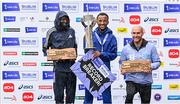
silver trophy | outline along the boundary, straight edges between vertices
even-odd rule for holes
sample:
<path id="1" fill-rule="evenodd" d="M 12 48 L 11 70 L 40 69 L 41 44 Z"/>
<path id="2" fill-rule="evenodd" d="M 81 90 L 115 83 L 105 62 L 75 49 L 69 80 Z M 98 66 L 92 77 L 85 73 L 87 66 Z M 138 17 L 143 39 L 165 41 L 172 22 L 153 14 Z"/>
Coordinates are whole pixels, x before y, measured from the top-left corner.
<path id="1" fill-rule="evenodd" d="M 85 49 L 93 49 L 94 48 L 93 45 L 92 34 L 92 30 L 96 23 L 95 17 L 92 16 L 94 15 L 84 15 L 82 19 L 81 17 L 81 22 L 82 24 L 85 28 L 85 33 L 86 45 Z"/>

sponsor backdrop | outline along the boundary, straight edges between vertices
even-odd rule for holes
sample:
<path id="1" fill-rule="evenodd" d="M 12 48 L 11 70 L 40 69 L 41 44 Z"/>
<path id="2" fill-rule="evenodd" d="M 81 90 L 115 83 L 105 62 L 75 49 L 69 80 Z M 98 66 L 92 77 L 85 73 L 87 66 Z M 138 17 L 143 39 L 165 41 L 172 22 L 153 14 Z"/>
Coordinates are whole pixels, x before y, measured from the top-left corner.
<path id="1" fill-rule="evenodd" d="M 43 56 L 42 47 L 45 41 L 45 37 L 47 30 L 53 26 L 53 22 L 57 11 L 62 10 L 66 11 L 69 15 L 71 20 L 71 27 L 75 28 L 78 46 L 78 60 L 84 55 L 82 45 L 82 40 L 84 33 L 84 29 L 80 22 L 80 18 L 89 13 L 95 16 L 100 12 L 106 12 L 110 15 L 109 26 L 113 31 L 118 41 L 118 56 L 111 64 L 112 73 L 116 76 L 116 80 L 112 85 L 112 98 L 114 104 L 123 104 L 126 96 L 125 89 L 125 83 L 122 75 L 120 74 L 118 61 L 120 57 L 122 48 L 131 40 L 131 34 L 130 36 L 132 26 L 137 25 L 142 25 L 145 29 L 146 32 L 144 36 L 146 39 L 157 47 L 162 63 L 160 68 L 153 72 L 153 76 L 154 82 L 152 86 L 152 95 L 151 100 L 152 104 L 180 104 L 180 51 L 180 4 L 179 0 L 167 1 L 151 1 L 147 2 L 139 1 L 98 1 L 66 1 L 50 0 L 34 1 L 30 0 L 26 1 L 18 0 L 11 1 L 5 0 L 7 1 L 1 1 L 1 23 L 1 33 L 0 35 L 1 39 L 0 52 L 1 50 L 0 81 L 1 94 L 0 99 L 2 104 L 24 104 L 28 102 L 30 104 L 54 104 L 54 98 L 52 86 L 53 81 L 52 62 L 50 61 L 46 61 L 46 57 Z M 84 86 L 78 79 L 77 85 L 76 98 L 75 102 L 82 104 L 84 96 Z M 140 103 L 140 99 L 139 94 L 136 94 L 133 101 L 138 104 Z M 93 101 L 97 103 L 102 103 L 102 98 L 99 97 Z"/>

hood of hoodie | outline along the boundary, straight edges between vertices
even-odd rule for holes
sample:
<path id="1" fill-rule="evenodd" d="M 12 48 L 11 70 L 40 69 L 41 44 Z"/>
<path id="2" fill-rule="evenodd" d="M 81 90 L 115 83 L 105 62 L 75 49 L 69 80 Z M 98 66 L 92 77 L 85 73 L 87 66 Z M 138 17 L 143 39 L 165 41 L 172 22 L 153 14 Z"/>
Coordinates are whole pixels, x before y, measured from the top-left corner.
<path id="1" fill-rule="evenodd" d="M 106 33 L 112 34 L 112 30 L 107 27 L 106 28 L 103 32 L 100 32 L 98 26 L 95 30 L 95 32 L 99 35 L 103 35 L 108 34 Z"/>
<path id="2" fill-rule="evenodd" d="M 64 11 L 59 11 L 56 15 L 56 17 L 54 21 L 55 29 L 56 27 L 57 31 L 63 31 L 63 28 L 60 24 L 60 22 L 61 18 L 65 16 L 69 19 L 69 18 L 68 14 Z M 69 28 L 70 26 L 70 20 L 69 23 L 67 27 Z"/>

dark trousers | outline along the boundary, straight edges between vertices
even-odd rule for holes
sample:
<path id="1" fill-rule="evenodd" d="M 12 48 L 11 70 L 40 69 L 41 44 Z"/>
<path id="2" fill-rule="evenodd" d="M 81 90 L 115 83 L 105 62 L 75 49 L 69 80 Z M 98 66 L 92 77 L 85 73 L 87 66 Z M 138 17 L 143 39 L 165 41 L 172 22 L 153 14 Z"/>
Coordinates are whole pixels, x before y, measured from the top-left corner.
<path id="1" fill-rule="evenodd" d="M 112 103 L 111 92 L 111 87 L 109 87 L 102 93 L 103 103 L 104 104 L 111 104 Z M 85 87 L 85 95 L 84 104 L 92 104 L 93 102 L 93 96 Z"/>
<path id="2" fill-rule="evenodd" d="M 126 97 L 125 104 L 132 104 L 133 102 L 133 98 L 136 93 L 139 92 L 141 99 L 141 104 L 150 104 L 151 94 L 151 84 L 138 84 L 131 81 L 126 81 L 126 90 L 127 96 Z"/>
<path id="3" fill-rule="evenodd" d="M 54 93 L 55 97 L 56 104 L 64 104 L 64 89 L 66 89 L 66 99 L 65 97 L 66 104 L 72 103 L 70 104 L 74 103 L 75 98 L 76 84 L 76 77 L 74 73 L 72 72 L 64 72 L 56 71 L 55 74 L 55 80 L 53 84 Z"/>

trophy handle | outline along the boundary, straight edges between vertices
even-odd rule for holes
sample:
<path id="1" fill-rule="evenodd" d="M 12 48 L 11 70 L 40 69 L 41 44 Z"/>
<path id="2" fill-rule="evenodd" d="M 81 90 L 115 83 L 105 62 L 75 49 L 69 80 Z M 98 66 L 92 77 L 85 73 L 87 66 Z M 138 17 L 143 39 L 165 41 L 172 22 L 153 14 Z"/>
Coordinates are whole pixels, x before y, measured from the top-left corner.
<path id="1" fill-rule="evenodd" d="M 90 26 L 92 28 L 96 25 L 97 21 L 95 20 L 93 20 Z"/>
<path id="2" fill-rule="evenodd" d="M 85 29 L 87 26 L 85 23 L 83 18 L 81 18 L 81 23 L 84 27 Z"/>

